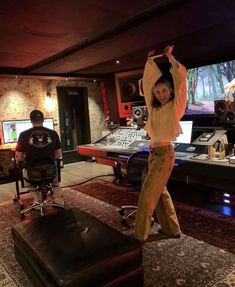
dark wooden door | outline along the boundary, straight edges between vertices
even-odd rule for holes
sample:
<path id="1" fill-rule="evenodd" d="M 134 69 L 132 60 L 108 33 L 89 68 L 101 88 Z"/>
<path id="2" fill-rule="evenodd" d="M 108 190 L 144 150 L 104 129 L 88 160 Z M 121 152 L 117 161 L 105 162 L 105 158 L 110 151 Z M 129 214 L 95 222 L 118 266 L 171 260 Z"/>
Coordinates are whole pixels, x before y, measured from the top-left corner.
<path id="1" fill-rule="evenodd" d="M 88 107 L 88 97 L 86 88 L 74 87 L 57 87 L 58 101 L 59 110 L 60 128 L 61 139 L 63 154 L 63 162 L 64 164 L 87 160 L 87 157 L 82 156 L 77 153 L 76 149 L 78 145 L 90 143 L 91 139 L 90 134 L 90 127 Z"/>

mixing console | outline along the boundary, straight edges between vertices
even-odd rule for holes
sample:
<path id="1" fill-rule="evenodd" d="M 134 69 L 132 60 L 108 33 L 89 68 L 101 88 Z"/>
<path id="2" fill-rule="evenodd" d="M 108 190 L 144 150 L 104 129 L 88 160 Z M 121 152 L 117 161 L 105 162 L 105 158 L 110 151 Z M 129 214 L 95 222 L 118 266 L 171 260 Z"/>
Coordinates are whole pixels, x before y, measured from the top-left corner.
<path id="1" fill-rule="evenodd" d="M 208 153 L 207 146 L 195 142 L 186 144 L 176 142 L 174 146 L 175 156 L 174 170 L 171 176 L 173 180 L 175 180 L 194 184 L 215 190 L 220 190 L 221 189 L 231 195 L 231 186 L 235 186 L 235 179 L 234 175 L 235 169 L 235 164 L 230 164 L 228 158 L 223 159 L 217 158 L 208 158 Z M 149 151 L 150 140 L 147 139 L 146 134 L 143 134 L 143 130 L 132 127 L 119 127 L 105 136 L 90 144 L 77 146 L 77 152 L 82 155 L 90 157 L 95 157 L 96 163 L 113 166 L 116 178 L 121 182 L 122 178 L 122 174 L 119 168 L 125 169 L 127 165 L 128 160 L 132 154 L 138 151 Z M 223 201 L 224 204 L 224 198 L 221 197 Z"/>
<path id="2" fill-rule="evenodd" d="M 102 138 L 96 141 L 93 145 L 98 146 L 104 146 L 123 147 L 127 147 L 136 140 L 141 139 L 142 137 L 142 131 L 135 128 L 127 127 L 119 127 L 119 128 L 115 130 L 109 134 Z"/>

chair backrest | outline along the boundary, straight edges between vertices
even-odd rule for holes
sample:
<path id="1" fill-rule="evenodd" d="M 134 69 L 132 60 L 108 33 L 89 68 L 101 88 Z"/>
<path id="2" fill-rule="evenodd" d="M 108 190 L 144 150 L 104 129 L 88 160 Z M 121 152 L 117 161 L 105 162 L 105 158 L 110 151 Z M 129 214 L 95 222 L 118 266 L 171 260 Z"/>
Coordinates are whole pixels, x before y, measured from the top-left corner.
<path id="1" fill-rule="evenodd" d="M 57 175 L 57 168 L 56 163 L 53 159 L 45 157 L 46 158 L 40 158 L 34 159 L 29 162 L 27 166 L 27 177 L 29 181 L 35 183 L 48 182 L 52 182 Z"/>
<path id="2" fill-rule="evenodd" d="M 145 177 L 147 173 L 148 167 L 148 162 L 149 152 L 147 151 L 138 151 L 130 156 L 127 162 L 127 174 L 126 176 L 129 183 L 140 189 Z"/>

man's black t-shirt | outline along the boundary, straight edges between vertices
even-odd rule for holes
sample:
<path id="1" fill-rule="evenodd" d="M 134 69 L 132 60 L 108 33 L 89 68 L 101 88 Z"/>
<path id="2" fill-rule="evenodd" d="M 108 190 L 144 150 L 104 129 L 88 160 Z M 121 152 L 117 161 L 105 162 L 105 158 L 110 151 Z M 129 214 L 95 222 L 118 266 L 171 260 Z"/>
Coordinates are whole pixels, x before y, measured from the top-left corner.
<path id="1" fill-rule="evenodd" d="M 47 128 L 42 126 L 43 127 L 34 127 L 20 133 L 16 148 L 16 151 L 23 152 L 27 153 L 26 154 L 26 161 L 28 162 L 33 159 L 38 158 L 45 157 L 49 157 L 55 160 L 54 153 L 55 150 L 61 148 L 61 143 L 58 135 L 56 131 Z"/>

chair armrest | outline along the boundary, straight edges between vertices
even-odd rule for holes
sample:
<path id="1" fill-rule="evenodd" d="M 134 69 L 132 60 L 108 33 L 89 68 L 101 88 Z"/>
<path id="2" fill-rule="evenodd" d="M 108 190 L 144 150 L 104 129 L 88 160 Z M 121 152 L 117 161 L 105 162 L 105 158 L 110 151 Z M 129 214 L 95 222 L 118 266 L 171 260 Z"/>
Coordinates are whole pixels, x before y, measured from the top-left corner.
<path id="1" fill-rule="evenodd" d="M 27 164 L 27 162 L 26 161 L 22 161 L 17 164 L 16 165 L 17 168 L 22 169 L 26 168 Z"/>
<path id="2" fill-rule="evenodd" d="M 60 159 L 56 159 L 57 168 L 58 174 L 58 182 L 61 182 L 61 168 L 63 168 L 62 164 L 61 166 L 62 160 L 62 158 L 58 158 Z"/>

